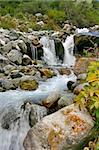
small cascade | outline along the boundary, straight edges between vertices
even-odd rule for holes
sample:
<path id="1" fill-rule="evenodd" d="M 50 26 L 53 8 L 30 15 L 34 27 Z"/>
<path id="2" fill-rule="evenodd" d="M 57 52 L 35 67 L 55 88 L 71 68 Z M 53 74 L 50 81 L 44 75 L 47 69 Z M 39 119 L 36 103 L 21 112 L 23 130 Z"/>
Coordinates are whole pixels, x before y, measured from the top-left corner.
<path id="1" fill-rule="evenodd" d="M 30 44 L 31 49 L 32 57 L 33 60 L 37 60 L 38 58 L 37 47 L 33 47 L 35 46 L 32 44 Z"/>
<path id="2" fill-rule="evenodd" d="M 11 108 L 7 108 L 7 106 L 5 110 L 6 112 L 7 113 L 3 112 L 0 116 L 0 150 L 24 150 L 23 144 L 24 138 L 25 138 L 27 133 L 30 128 L 28 121 L 29 123 L 29 117 L 30 107 L 28 104 L 25 109 L 25 110 L 21 108 L 19 109 L 21 110 L 16 110 L 12 109 L 14 110 L 11 112 Z M 3 125 L 2 126 L 2 121 L 5 124 Z M 15 116 L 15 111 L 16 111 L 17 114 Z M 7 124 L 9 125 L 6 125 Z"/>
<path id="3" fill-rule="evenodd" d="M 75 65 L 75 57 L 73 56 L 74 44 L 74 35 L 70 35 L 69 37 L 68 35 L 65 41 L 65 42 L 62 43 L 64 48 L 64 58 L 63 65 L 67 65 L 67 67 L 70 67 Z"/>
<path id="4" fill-rule="evenodd" d="M 42 38 L 41 36 L 40 42 L 43 46 L 43 52 L 44 50 L 43 54 L 44 52 L 43 57 L 44 61 L 49 65 L 57 65 L 57 61 L 55 49 L 55 45 L 54 40 L 51 39 L 47 36 L 43 36 Z"/>
<path id="5" fill-rule="evenodd" d="M 76 31 L 77 34 L 84 33 L 88 33 L 89 31 L 89 29 L 85 28 L 80 28 L 82 29 L 77 28 Z"/>

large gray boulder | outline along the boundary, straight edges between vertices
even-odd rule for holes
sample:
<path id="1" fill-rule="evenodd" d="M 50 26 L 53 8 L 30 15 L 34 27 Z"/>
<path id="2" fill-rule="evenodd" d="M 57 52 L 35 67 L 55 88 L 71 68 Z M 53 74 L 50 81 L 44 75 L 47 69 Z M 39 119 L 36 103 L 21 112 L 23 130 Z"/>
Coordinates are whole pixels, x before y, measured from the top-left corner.
<path id="1" fill-rule="evenodd" d="M 34 104 L 32 104 L 31 107 L 29 118 L 29 122 L 31 127 L 32 127 L 45 116 L 47 115 L 47 109 L 43 106 L 38 105 Z"/>
<path id="2" fill-rule="evenodd" d="M 21 64 L 22 62 L 22 53 L 20 51 L 16 50 L 11 50 L 7 55 L 10 60 L 11 61 L 17 64 Z"/>
<path id="3" fill-rule="evenodd" d="M 75 97 L 76 96 L 72 93 L 68 93 L 70 92 L 67 93 L 62 95 L 60 99 L 58 100 L 58 104 L 59 108 L 61 108 L 69 105 L 72 104 Z"/>
<path id="4" fill-rule="evenodd" d="M 91 129 L 94 125 L 92 118 L 86 110 L 79 110 L 79 107 L 72 104 L 72 105 L 65 107 L 54 113 L 50 115 L 43 118 L 42 121 L 38 122 L 32 129 L 30 129 L 24 141 L 24 146 L 25 150 L 65 150 L 71 150 L 73 149 L 75 145 L 77 145 L 85 138 L 86 138 Z"/>

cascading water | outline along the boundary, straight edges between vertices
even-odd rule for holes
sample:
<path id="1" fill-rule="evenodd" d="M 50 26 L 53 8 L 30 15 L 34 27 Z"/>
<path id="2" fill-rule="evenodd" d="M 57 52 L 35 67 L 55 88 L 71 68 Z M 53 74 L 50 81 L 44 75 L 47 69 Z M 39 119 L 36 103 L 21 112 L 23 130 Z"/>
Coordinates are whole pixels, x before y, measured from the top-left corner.
<path id="1" fill-rule="evenodd" d="M 7 108 L 7 106 L 1 115 L 0 113 L 0 150 L 24 150 L 23 145 L 24 138 L 25 138 L 28 131 L 30 129 L 28 121 L 29 119 L 29 115 L 30 109 L 31 108 L 27 107 L 24 112 L 24 110 L 20 108 L 18 111 L 18 109 L 10 108 L 11 107 Z"/>
<path id="2" fill-rule="evenodd" d="M 24 150 L 23 146 L 23 142 L 26 135 L 30 127 L 29 126 L 29 117 L 30 107 L 26 107 L 25 111 L 23 110 L 21 106 L 27 101 L 32 101 L 32 102 L 37 104 L 41 104 L 41 101 L 45 99 L 48 96 L 55 91 L 62 92 L 62 91 L 67 89 L 67 82 L 70 81 L 74 81 L 75 83 L 76 77 L 72 72 L 69 76 L 63 75 L 59 75 L 50 79 L 49 79 L 45 82 L 41 82 L 37 90 L 33 91 L 21 91 L 15 90 L 3 92 L 0 92 L 0 150 Z"/>
<path id="3" fill-rule="evenodd" d="M 69 37 L 68 35 L 65 41 L 65 42 L 62 43 L 64 48 L 64 52 L 65 50 L 64 54 L 64 58 L 63 65 L 66 65 L 68 67 L 74 66 L 75 64 L 75 57 L 73 56 L 74 44 L 74 35 L 70 35 Z"/>
<path id="4" fill-rule="evenodd" d="M 49 65 L 57 65 L 59 64 L 56 57 L 55 49 L 55 45 L 54 40 L 49 39 L 49 37 L 43 36 L 40 40 L 40 42 L 43 46 L 44 53 L 44 57 L 43 57 L 45 62 Z M 75 64 L 75 57 L 73 56 L 74 44 L 74 35 L 70 35 L 69 37 L 68 35 L 65 41 L 66 42 L 62 42 L 64 49 L 64 58 L 63 65 L 69 67 L 74 66 Z"/>
<path id="5" fill-rule="evenodd" d="M 34 44 L 30 44 L 31 49 L 32 57 L 33 60 L 37 60 L 38 58 L 37 48 L 32 45 Z"/>
<path id="6" fill-rule="evenodd" d="M 40 42 L 43 46 L 44 56 L 43 58 L 45 62 L 49 65 L 57 65 L 57 60 L 55 50 L 55 45 L 54 40 L 51 39 L 47 36 L 43 36 L 42 38 L 41 36 Z"/>
<path id="7" fill-rule="evenodd" d="M 24 110 L 20 107 L 27 101 L 32 101 L 32 102 L 37 104 L 41 104 L 41 101 L 45 99 L 48 96 L 52 94 L 50 93 L 57 92 L 55 91 L 61 92 L 67 89 L 67 82 L 70 81 L 74 81 L 75 83 L 76 77 L 72 72 L 69 76 L 56 74 L 58 75 L 57 76 L 47 80 L 46 82 L 40 82 L 40 84 L 37 90 L 33 91 L 29 91 L 13 90 L 4 92 L 0 92 L 0 150 L 24 150 L 23 146 L 23 142 L 25 137 L 27 133 L 30 128 L 29 123 L 29 115 L 30 109 L 29 107 Z M 53 39 L 51 39 L 47 36 L 43 36 L 42 38 L 41 36 L 40 42 L 43 46 L 43 54 L 44 52 L 43 58 L 45 62 L 49 65 L 57 65 L 58 63 L 56 56 L 55 48 L 55 44 Z M 67 37 L 64 43 L 62 43 L 64 47 L 64 61 L 63 63 L 69 67 L 74 65 L 75 61 L 75 57 L 73 55 L 73 50 L 74 46 L 73 35 L 71 35 Z M 37 52 L 37 48 L 35 48 L 31 43 L 30 47 L 31 46 L 32 59 L 37 60 L 38 58 Z"/>

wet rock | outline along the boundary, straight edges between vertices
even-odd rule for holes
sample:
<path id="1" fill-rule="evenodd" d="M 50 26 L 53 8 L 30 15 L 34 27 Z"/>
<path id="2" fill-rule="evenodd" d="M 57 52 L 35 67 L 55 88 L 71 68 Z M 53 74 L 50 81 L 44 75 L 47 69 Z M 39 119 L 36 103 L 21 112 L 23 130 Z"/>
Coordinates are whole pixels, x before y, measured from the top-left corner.
<path id="1" fill-rule="evenodd" d="M 72 104 L 75 97 L 76 96 L 72 93 L 67 93 L 63 95 L 58 101 L 58 107 L 61 108 L 69 105 Z"/>
<path id="2" fill-rule="evenodd" d="M 49 108 L 57 102 L 60 97 L 60 96 L 59 92 L 55 92 L 53 93 L 46 98 L 46 99 L 42 101 L 42 103 L 45 107 Z"/>
<path id="3" fill-rule="evenodd" d="M 25 150 L 56 150 L 69 149 L 69 150 L 75 147 L 75 145 L 78 145 L 88 134 L 94 125 L 92 118 L 86 110 L 79 110 L 79 107 L 77 106 L 71 105 L 66 107 L 50 115 L 43 118 L 42 121 L 38 122 L 32 129 L 30 129 L 24 141 L 24 146 Z"/>
<path id="4" fill-rule="evenodd" d="M 75 87 L 73 92 L 74 94 L 78 94 L 82 91 L 80 90 L 83 90 L 85 86 L 89 86 L 89 83 L 82 83 L 84 84 L 79 84 L 79 85 Z"/>
<path id="5" fill-rule="evenodd" d="M 52 35 L 55 39 L 54 42 L 55 40 L 55 45 L 56 57 L 59 58 L 60 63 L 62 61 L 63 63 L 64 55 L 64 48 L 61 41 L 58 37 L 58 35 L 59 33 L 54 34 L 56 33 L 52 34 Z"/>
<path id="6" fill-rule="evenodd" d="M 66 75 L 70 75 L 71 73 L 70 69 L 66 68 L 61 68 L 60 67 L 59 72 L 61 75 L 65 74 Z"/>
<path id="7" fill-rule="evenodd" d="M 74 91 L 73 90 L 76 86 L 77 83 L 72 81 L 68 81 L 67 84 L 68 90 Z"/>
<path id="8" fill-rule="evenodd" d="M 32 60 L 31 59 L 28 55 L 24 54 L 23 56 L 22 63 L 24 65 L 31 65 L 32 64 Z"/>
<path id="9" fill-rule="evenodd" d="M 55 75 L 54 71 L 50 69 L 45 69 L 47 68 L 43 69 L 45 68 L 41 69 L 40 68 L 41 76 L 46 76 L 44 77 L 50 78 L 54 76 Z"/>
<path id="10" fill-rule="evenodd" d="M 31 127 L 32 127 L 45 116 L 47 115 L 47 110 L 44 106 L 40 106 L 35 104 L 34 103 L 31 107 L 29 118 L 29 123 Z"/>
<path id="11" fill-rule="evenodd" d="M 11 50 L 7 55 L 10 60 L 11 61 L 17 64 L 22 64 L 22 53 L 17 50 Z"/>
<path id="12" fill-rule="evenodd" d="M 6 129 L 10 129 L 10 127 L 11 123 L 12 123 L 17 119 L 18 115 L 15 109 L 13 108 L 11 108 L 8 112 L 6 111 L 3 115 L 1 122 L 1 124 L 2 128 Z"/>
<path id="13" fill-rule="evenodd" d="M 34 79 L 31 77 L 23 77 L 21 80 L 19 85 L 22 90 L 36 90 L 38 87 L 38 82 Z"/>

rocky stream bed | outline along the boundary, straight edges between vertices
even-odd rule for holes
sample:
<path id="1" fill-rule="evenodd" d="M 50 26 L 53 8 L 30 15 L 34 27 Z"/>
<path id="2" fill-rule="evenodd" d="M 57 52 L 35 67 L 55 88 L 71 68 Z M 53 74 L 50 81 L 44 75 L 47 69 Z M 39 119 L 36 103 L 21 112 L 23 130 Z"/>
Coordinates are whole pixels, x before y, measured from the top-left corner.
<path id="1" fill-rule="evenodd" d="M 95 43 L 99 44 L 99 34 L 95 35 L 89 32 L 89 31 L 85 33 L 85 29 L 82 33 L 77 33 L 68 35 L 64 32 L 54 32 L 42 31 L 38 32 L 34 31 L 26 33 L 24 33 L 14 30 L 10 30 L 0 29 L 0 150 L 75 150 L 80 150 L 79 146 L 88 136 L 90 132 L 94 126 L 94 121 L 93 119 L 86 109 L 79 110 L 81 109 L 76 105 L 74 103 L 75 96 L 80 93 L 84 86 L 89 84 L 83 82 L 86 78 L 87 74 L 86 71 L 91 60 L 95 61 L 99 59 L 95 57 L 91 58 L 79 57 L 75 58 L 73 54 L 82 54 L 83 49 L 82 48 L 86 40 L 86 45 L 90 47 L 92 41 Z"/>

